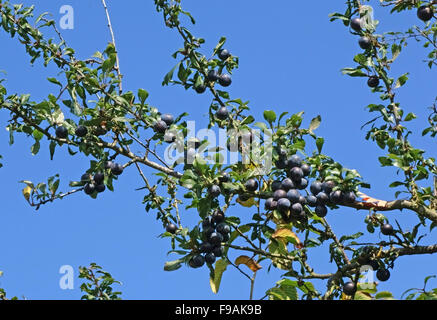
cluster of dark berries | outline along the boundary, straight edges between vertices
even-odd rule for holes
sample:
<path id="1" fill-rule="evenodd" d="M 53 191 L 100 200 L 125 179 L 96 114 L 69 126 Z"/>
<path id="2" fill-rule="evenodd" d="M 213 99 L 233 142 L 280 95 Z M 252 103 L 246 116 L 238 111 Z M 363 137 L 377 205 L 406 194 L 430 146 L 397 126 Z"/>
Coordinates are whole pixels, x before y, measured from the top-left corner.
<path id="1" fill-rule="evenodd" d="M 311 172 L 311 166 L 302 162 L 302 159 L 297 155 L 293 155 L 288 159 L 282 158 L 286 156 L 280 152 L 280 158 L 279 162 L 281 168 L 287 169 L 287 177 L 281 181 L 277 180 L 272 182 L 271 188 L 273 192 L 273 197 L 266 200 L 265 206 L 266 210 L 278 210 L 281 214 L 285 221 L 292 219 L 302 220 L 306 218 L 304 207 L 307 203 L 307 199 L 299 191 L 307 188 L 308 184 L 308 179 L 306 178 Z"/>
<path id="2" fill-rule="evenodd" d="M 362 265 L 366 265 L 371 267 L 374 272 L 375 270 L 377 279 L 381 281 L 387 281 L 390 277 L 390 273 L 388 269 L 384 267 L 381 267 L 379 262 L 378 261 L 378 260 L 367 258 L 365 260 L 361 262 Z"/>
<path id="3" fill-rule="evenodd" d="M 326 205 L 331 204 L 331 205 L 348 204 L 354 203 L 356 199 L 355 193 L 351 191 L 344 192 L 340 190 L 334 190 L 335 184 L 331 181 L 319 182 L 321 181 L 315 181 L 311 184 L 310 189 L 312 195 L 307 196 L 308 204 L 310 206 L 315 207 L 315 213 L 320 217 L 325 217 L 327 213 L 327 209 Z"/>
<path id="4" fill-rule="evenodd" d="M 209 82 L 213 83 L 214 82 L 218 82 L 221 86 L 226 87 L 230 86 L 232 82 L 232 79 L 230 75 L 226 73 L 219 74 L 218 70 L 209 70 L 206 76 L 206 80 Z M 223 61 L 224 61 L 231 57 L 231 53 L 226 49 L 221 49 L 218 53 L 218 57 Z M 205 83 L 200 84 L 194 87 L 195 91 L 200 94 L 205 92 L 207 87 Z"/>
<path id="5" fill-rule="evenodd" d="M 160 120 L 156 121 L 153 128 L 156 133 L 158 133 L 165 134 L 168 128 L 174 123 L 174 119 L 173 115 L 169 114 L 163 114 L 162 116 L 161 114 Z M 167 134 L 166 141 L 174 141 L 175 137 L 169 137 Z"/>
<path id="6" fill-rule="evenodd" d="M 189 265 L 194 268 L 198 268 L 203 266 L 205 262 L 208 264 L 213 264 L 218 257 L 222 257 L 224 253 L 224 248 L 221 243 L 229 241 L 230 235 L 230 226 L 225 221 L 225 217 L 223 212 L 217 209 L 213 214 L 205 219 L 202 223 L 203 237 L 203 241 L 198 248 L 198 253 L 191 258 L 189 262 Z"/>
<path id="7" fill-rule="evenodd" d="M 325 217 L 328 211 L 327 206 L 329 204 L 353 203 L 356 199 L 354 192 L 344 192 L 340 190 L 334 190 L 335 184 L 331 181 L 320 182 L 315 180 L 310 187 L 311 194 L 304 196 L 299 191 L 307 188 L 309 182 L 307 177 L 311 172 L 311 166 L 302 162 L 302 160 L 298 155 L 294 155 L 287 159 L 280 159 L 281 168 L 287 169 L 287 177 L 281 181 L 277 180 L 272 182 L 271 189 L 273 193 L 273 197 L 266 200 L 265 205 L 267 211 L 278 210 L 281 214 L 284 220 L 296 219 L 301 221 L 306 219 L 306 214 L 304 210 L 305 205 L 315 208 L 316 215 L 320 217 Z"/>
<path id="8" fill-rule="evenodd" d="M 57 138 L 62 139 L 67 139 L 69 134 L 67 128 L 63 126 L 58 126 L 56 129 L 55 133 Z M 75 135 L 80 138 L 82 138 L 86 136 L 89 132 L 89 131 L 87 127 L 83 125 L 79 125 L 75 130 Z M 99 126 L 92 132 L 98 136 L 99 136 L 103 135 L 107 133 L 107 129 L 103 127 Z"/>
<path id="9" fill-rule="evenodd" d="M 107 161 L 105 164 L 105 169 L 109 169 L 110 170 L 112 174 L 117 176 L 122 174 L 124 169 L 123 165 L 116 163 L 112 161 Z"/>
<path id="10" fill-rule="evenodd" d="M 375 272 L 376 270 L 376 276 L 378 280 L 383 281 L 387 281 L 390 277 L 390 273 L 388 269 L 383 268 L 379 268 L 379 267 L 378 263 L 374 261 L 372 267 Z M 343 292 L 345 295 L 352 296 L 356 293 L 357 287 L 355 283 L 349 281 L 344 284 L 343 288 Z"/>
<path id="11" fill-rule="evenodd" d="M 104 182 L 104 177 L 105 177 L 103 173 L 98 172 L 93 176 L 87 173 L 86 173 L 81 177 L 81 181 L 87 184 L 85 184 L 84 191 L 87 195 L 91 195 L 95 193 L 95 192 L 100 193 L 104 192 L 106 188 Z"/>

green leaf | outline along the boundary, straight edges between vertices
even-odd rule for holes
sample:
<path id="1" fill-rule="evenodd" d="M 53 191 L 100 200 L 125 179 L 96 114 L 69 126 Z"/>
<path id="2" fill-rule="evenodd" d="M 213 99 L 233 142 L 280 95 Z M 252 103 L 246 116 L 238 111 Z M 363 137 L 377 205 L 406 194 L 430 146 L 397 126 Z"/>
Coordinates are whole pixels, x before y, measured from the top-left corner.
<path id="1" fill-rule="evenodd" d="M 177 259 L 179 260 L 169 261 L 171 262 L 166 262 L 164 266 L 164 271 L 174 271 L 178 269 L 182 266 L 183 259 Z"/>
<path id="2" fill-rule="evenodd" d="M 264 111 L 263 115 L 265 120 L 271 124 L 272 123 L 276 121 L 276 117 L 277 117 L 275 112 L 271 110 L 267 110 L 265 111 Z"/>
<path id="3" fill-rule="evenodd" d="M 411 113 L 408 113 L 404 120 L 405 121 L 410 121 L 417 118 L 417 117 L 414 113 L 410 112 Z"/>
<path id="4" fill-rule="evenodd" d="M 321 117 L 319 114 L 317 117 L 313 118 L 310 124 L 309 130 L 311 133 L 319 127 L 321 123 Z"/>
<path id="5" fill-rule="evenodd" d="M 408 73 L 405 74 L 398 78 L 398 80 L 396 82 L 395 89 L 400 87 L 404 85 L 407 82 L 408 78 Z"/>
<path id="6" fill-rule="evenodd" d="M 38 140 L 32 145 L 31 150 L 32 155 L 36 155 L 39 152 L 40 148 L 40 144 Z"/>
<path id="7" fill-rule="evenodd" d="M 318 139 L 317 137 L 316 144 L 319 154 L 323 151 L 322 150 L 324 143 L 324 139 L 320 137 Z"/>
<path id="8" fill-rule="evenodd" d="M 138 97 L 140 98 L 141 104 L 145 104 L 144 103 L 148 97 L 149 95 L 149 93 L 145 90 L 143 89 L 139 89 L 138 92 Z"/>
<path id="9" fill-rule="evenodd" d="M 61 83 L 55 78 L 48 78 L 46 79 L 52 83 L 56 84 L 62 87 L 62 83 Z"/>
<path id="10" fill-rule="evenodd" d="M 382 292 L 377 293 L 375 297 L 377 299 L 393 299 L 393 296 L 391 292 L 386 291 L 382 291 Z"/>
<path id="11" fill-rule="evenodd" d="M 178 62 L 178 64 L 177 64 L 166 74 L 162 83 L 163 86 L 168 85 L 168 83 L 172 80 L 174 72 L 177 69 L 181 63 L 182 62 Z"/>
<path id="12" fill-rule="evenodd" d="M 229 263 L 227 260 L 221 259 L 216 262 L 214 272 L 210 277 L 210 284 L 212 292 L 216 294 L 219 290 L 222 277 L 223 274 L 227 268 L 227 267 Z"/>
<path id="13" fill-rule="evenodd" d="M 109 58 L 103 62 L 102 67 L 102 71 L 105 73 L 113 69 L 115 65 L 116 61 L 116 54 L 114 53 L 115 54 L 111 54 Z"/>

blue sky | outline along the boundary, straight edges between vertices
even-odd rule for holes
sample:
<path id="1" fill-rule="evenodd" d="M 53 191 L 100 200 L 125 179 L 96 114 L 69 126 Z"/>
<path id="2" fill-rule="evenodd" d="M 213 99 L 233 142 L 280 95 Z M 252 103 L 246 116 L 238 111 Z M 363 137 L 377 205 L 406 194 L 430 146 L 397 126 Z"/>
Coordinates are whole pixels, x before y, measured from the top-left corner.
<path id="1" fill-rule="evenodd" d="M 121 290 L 125 299 L 245 299 L 249 297 L 249 282 L 239 272 L 230 268 L 224 275 L 220 292 L 216 296 L 210 290 L 207 268 L 193 270 L 186 268 L 170 273 L 163 271 L 164 262 L 173 258 L 165 256 L 170 247 L 168 239 L 158 239 L 163 227 L 155 219 L 154 212 L 146 213 L 141 203 L 143 194 L 135 189 L 142 186 L 140 178 L 132 168 L 120 177 L 115 193 L 107 192 L 95 200 L 79 194 L 45 206 L 36 212 L 26 204 L 21 192 L 20 180 L 44 181 L 49 176 L 60 173 L 64 190 L 70 180 L 77 180 L 88 167 L 88 158 L 69 156 L 66 148 L 57 149 L 54 161 L 49 161 L 48 145 L 44 143 L 37 157 L 30 154 L 31 141 L 17 135 L 15 144 L 9 148 L 7 131 L 0 131 L 0 149 L 6 165 L 0 170 L 1 184 L 0 232 L 3 240 L 0 249 L 0 270 L 4 271 L 0 284 L 11 295 L 33 299 L 76 299 L 80 297 L 78 279 L 74 290 L 59 289 L 59 266 L 70 265 L 76 268 L 96 261 L 123 283 Z M 184 0 L 184 6 L 198 20 L 192 31 L 207 40 L 204 53 L 208 56 L 222 34 L 228 38 L 226 47 L 240 58 L 240 68 L 233 74 L 233 83 L 229 90 L 232 97 L 250 101 L 253 115 L 262 120 L 263 109 L 274 109 L 277 113 L 305 111 L 307 125 L 314 116 L 321 114 L 323 121 L 318 133 L 326 139 L 324 151 L 347 167 L 357 169 L 372 186 L 371 196 L 391 200 L 395 192 L 387 186 L 395 177 L 395 170 L 380 167 L 377 157 L 383 154 L 373 143 L 364 140 L 365 132 L 359 129 L 371 116 L 364 107 L 379 101 L 378 96 L 371 93 L 363 79 L 354 79 L 341 75 L 340 68 L 353 65 L 352 57 L 361 51 L 354 36 L 339 22 L 329 23 L 328 13 L 344 10 L 344 1 L 319 1 L 318 5 L 309 7 L 304 1 L 256 1 L 249 4 L 245 1 L 206 1 Z M 179 87 L 161 87 L 163 76 L 177 63 L 170 55 L 183 44 L 177 34 L 163 26 L 161 15 L 156 13 L 152 1 L 114 1 L 108 0 L 118 46 L 125 88 L 136 92 L 138 88 L 146 88 L 150 94 L 150 103 L 164 112 L 179 114 L 186 111 L 199 127 L 207 125 L 207 112 L 211 96 L 187 92 Z M 410 127 L 414 132 L 411 139 L 417 147 L 428 150 L 436 157 L 435 139 L 421 138 L 420 133 L 426 124 L 427 108 L 434 100 L 434 70 L 430 71 L 422 61 L 427 53 L 412 41 L 392 70 L 394 77 L 410 71 L 410 82 L 397 94 L 405 110 L 415 112 L 419 117 Z M 72 5 L 75 11 L 75 29 L 63 31 L 63 35 L 81 58 L 89 57 L 97 50 L 102 51 L 110 40 L 104 12 L 100 1 L 45 1 L 38 1 L 37 13 L 51 11 L 58 22 L 61 17 L 58 9 L 65 4 Z M 31 67 L 23 48 L 1 31 L 0 70 L 7 70 L 6 85 L 9 92 L 30 93 L 36 102 L 58 88 L 44 80 L 58 72 L 52 67 L 45 69 L 38 63 Z M 436 273 L 436 258 L 432 256 L 399 259 L 389 281 L 379 286 L 383 290 L 392 290 L 398 298 L 405 289 L 421 286 L 425 276 Z M 353 233 L 365 230 L 364 219 L 366 212 L 341 209 L 328 215 L 328 220 L 338 234 Z M 404 30 L 413 24 L 421 24 L 412 11 L 392 16 L 374 1 L 377 19 L 382 21 L 378 31 Z M 267 265 L 263 264 L 255 286 L 255 297 L 260 298 L 279 278 L 280 272 L 267 273 Z M 327 252 L 319 250 L 311 259 L 319 273 L 334 271 L 334 266 L 328 263 Z M 418 219 L 410 212 L 387 213 L 390 220 L 398 219 L 406 228 Z M 183 212 L 189 223 L 196 223 L 195 211 Z M 250 215 L 250 211 L 235 207 L 235 215 Z M 5 127 L 8 114 L 0 112 L 1 127 Z M 435 234 L 427 237 L 426 243 L 436 242 Z M 379 234 L 370 236 L 377 241 Z M 23 1 L 29 5 L 35 1 Z"/>

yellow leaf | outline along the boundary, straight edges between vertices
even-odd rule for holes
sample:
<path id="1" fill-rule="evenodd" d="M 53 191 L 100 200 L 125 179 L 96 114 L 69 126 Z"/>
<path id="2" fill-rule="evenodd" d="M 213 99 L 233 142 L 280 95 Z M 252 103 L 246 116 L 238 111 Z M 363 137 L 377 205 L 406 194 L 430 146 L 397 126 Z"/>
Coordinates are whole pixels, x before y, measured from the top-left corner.
<path id="1" fill-rule="evenodd" d="M 294 244 L 296 247 L 301 248 L 302 246 L 302 244 L 296 234 L 289 229 L 285 228 L 278 228 L 272 236 L 272 238 L 277 239 L 283 239 L 288 241 Z"/>
<path id="2" fill-rule="evenodd" d="M 371 300 L 373 299 L 371 294 L 368 293 L 364 291 L 358 291 L 355 293 L 354 300 Z"/>
<path id="3" fill-rule="evenodd" d="M 255 198 L 251 198 L 246 201 L 242 201 L 238 198 L 237 197 L 237 202 L 243 206 L 246 207 L 251 207 L 255 205 L 256 203 Z"/>
<path id="4" fill-rule="evenodd" d="M 211 274 L 210 279 L 210 285 L 212 292 L 216 294 L 219 290 L 220 285 L 222 277 L 223 274 L 227 267 L 229 263 L 225 259 L 221 259 L 216 262 L 213 278 Z"/>
<path id="5" fill-rule="evenodd" d="M 33 189 L 29 186 L 26 186 L 22 191 L 23 195 L 27 201 L 29 201 L 31 193 Z"/>
<path id="6" fill-rule="evenodd" d="M 238 265 L 243 264 L 250 268 L 253 272 L 255 272 L 262 268 L 258 263 L 248 256 L 242 255 L 243 256 L 239 256 L 235 261 L 235 263 L 238 267 Z"/>

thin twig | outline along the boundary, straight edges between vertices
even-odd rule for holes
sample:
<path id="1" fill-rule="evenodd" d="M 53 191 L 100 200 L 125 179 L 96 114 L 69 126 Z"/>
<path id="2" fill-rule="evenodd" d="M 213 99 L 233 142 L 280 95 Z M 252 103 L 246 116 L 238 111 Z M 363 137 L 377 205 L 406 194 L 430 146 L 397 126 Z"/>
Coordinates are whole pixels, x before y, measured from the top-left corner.
<path id="1" fill-rule="evenodd" d="M 122 76 L 120 68 L 119 56 L 118 53 L 114 34 L 110 17 L 108 8 L 105 0 L 101 0 L 104 7 L 107 19 L 108 25 L 108 27 L 110 31 L 112 40 L 112 43 L 114 47 L 116 56 L 116 69 L 115 67 L 119 80 L 119 94 L 121 95 L 123 90 L 122 87 Z"/>

